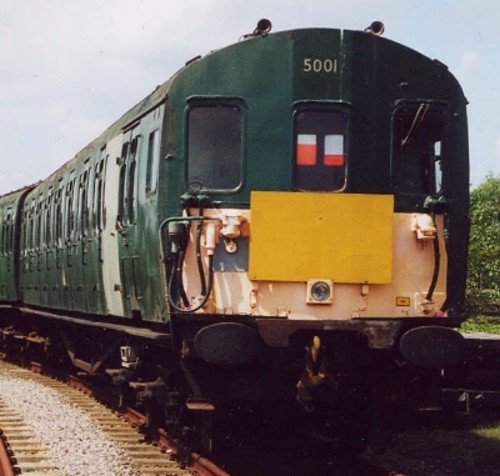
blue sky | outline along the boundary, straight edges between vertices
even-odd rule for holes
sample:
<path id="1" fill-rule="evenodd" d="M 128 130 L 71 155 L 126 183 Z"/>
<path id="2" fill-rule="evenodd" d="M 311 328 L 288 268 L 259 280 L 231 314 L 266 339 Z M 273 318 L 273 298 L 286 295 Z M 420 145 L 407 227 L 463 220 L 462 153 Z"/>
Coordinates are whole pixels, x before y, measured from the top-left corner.
<path id="1" fill-rule="evenodd" d="M 500 61 L 498 31 L 500 4 L 497 0 L 350 0 L 253 0 L 72 0 L 0 0 L 0 142 L 3 154 L 0 171 L 0 195 L 44 178 L 70 158 L 124 112 L 168 78 L 190 58 L 236 42 L 242 34 L 251 32 L 259 19 L 265 17 L 272 21 L 274 31 L 306 27 L 327 27 L 347 29 L 363 29 L 374 20 L 382 20 L 386 27 L 384 36 L 415 49 L 446 64 L 459 80 L 470 103 L 468 110 L 472 186 L 477 186 L 490 173 L 500 175 L 500 123 L 495 116 L 500 109 L 499 75 Z"/>

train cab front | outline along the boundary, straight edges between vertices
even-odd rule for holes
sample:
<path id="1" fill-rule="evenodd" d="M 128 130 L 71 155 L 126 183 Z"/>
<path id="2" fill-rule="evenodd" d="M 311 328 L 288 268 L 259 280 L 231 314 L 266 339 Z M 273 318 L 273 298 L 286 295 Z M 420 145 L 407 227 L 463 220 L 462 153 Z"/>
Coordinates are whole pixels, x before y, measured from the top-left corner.
<path id="1" fill-rule="evenodd" d="M 182 212 L 163 221 L 161 228 L 168 304 L 174 337 L 184 359 L 217 369 L 213 373 L 231 385 L 243 367 L 248 370 L 246 377 L 265 372 L 288 381 L 290 389 L 329 381 L 340 374 L 378 371 L 389 372 L 401 365 L 440 368 L 459 363 L 463 346 L 460 336 L 451 328 L 459 322 L 464 293 L 468 195 L 465 99 L 458 84 L 444 66 L 400 45 L 368 32 L 312 29 L 253 37 L 189 66 L 185 73 L 191 94 L 175 99 L 175 82 L 171 94 L 181 140 L 177 149 L 184 161 L 184 190 L 174 198 L 182 203 Z"/>
<path id="2" fill-rule="evenodd" d="M 305 192 L 278 192 L 256 191 L 251 194 L 250 208 L 189 207 L 183 216 L 171 218 L 164 223 L 162 233 L 166 252 L 168 294 L 174 339 L 200 400 L 208 393 L 214 399 L 238 395 L 243 399 L 287 398 L 296 393 L 306 402 L 312 388 L 328 386 L 333 390 L 340 375 L 364 376 L 397 372 L 401 363 L 428 368 L 441 368 L 456 365 L 462 357 L 463 344 L 460 335 L 449 327 L 454 322 L 445 309 L 447 261 L 443 217 L 424 213 L 394 213 L 394 195 Z M 187 204 L 204 201 L 206 197 L 193 194 L 183 197 Z M 249 378 L 260 385 L 248 386 Z"/>

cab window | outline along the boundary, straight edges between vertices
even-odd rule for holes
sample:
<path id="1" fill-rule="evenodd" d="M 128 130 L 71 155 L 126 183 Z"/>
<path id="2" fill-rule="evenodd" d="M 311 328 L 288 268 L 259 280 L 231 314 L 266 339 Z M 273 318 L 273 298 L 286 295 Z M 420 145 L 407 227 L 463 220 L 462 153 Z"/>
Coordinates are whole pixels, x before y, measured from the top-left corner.
<path id="1" fill-rule="evenodd" d="M 446 109 L 444 105 L 428 103 L 412 103 L 399 106 L 396 110 L 393 119 L 393 153 L 392 176 L 395 191 L 404 194 L 431 194 L 438 193 L 441 189 L 443 154 L 446 149 L 445 139 Z"/>
<path id="2" fill-rule="evenodd" d="M 208 105 L 210 106 L 194 107 L 189 110 L 188 117 L 187 164 L 187 183 L 198 183 L 203 190 L 234 190 L 242 183 L 242 119 L 240 109 L 233 105 Z"/>
<path id="3" fill-rule="evenodd" d="M 313 191 L 340 191 L 345 187 L 346 181 L 347 160 L 346 155 L 346 140 L 347 116 L 345 111 L 335 111 L 303 110 L 296 113 L 295 128 L 295 187 L 300 190 Z"/>

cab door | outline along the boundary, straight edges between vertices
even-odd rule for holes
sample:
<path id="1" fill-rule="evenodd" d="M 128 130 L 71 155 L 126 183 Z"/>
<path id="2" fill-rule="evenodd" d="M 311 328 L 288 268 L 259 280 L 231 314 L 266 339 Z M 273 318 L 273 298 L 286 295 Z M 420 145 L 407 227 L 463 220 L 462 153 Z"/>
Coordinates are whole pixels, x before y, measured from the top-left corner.
<path id="1" fill-rule="evenodd" d="M 96 202 L 99 206 L 99 225 L 102 229 L 99 242 L 102 267 L 102 279 L 106 310 L 108 314 L 119 316 L 125 316 L 124 301 L 122 292 L 123 288 L 121 273 L 120 244 L 122 238 L 117 231 L 118 203 L 120 168 L 120 156 L 122 144 L 122 138 L 121 134 L 109 141 L 101 152 L 101 160 L 103 164 L 103 178 L 102 185 L 97 193 L 98 197 Z"/>
<path id="2" fill-rule="evenodd" d="M 119 234 L 120 268 L 125 315 L 132 317 L 139 316 L 140 307 L 139 302 L 142 298 L 137 280 L 139 261 L 138 249 L 137 222 L 137 162 L 139 155 L 139 149 L 141 145 L 141 138 L 138 125 L 125 133 L 120 160 L 119 191 L 118 213 L 116 220 L 116 229 Z"/>

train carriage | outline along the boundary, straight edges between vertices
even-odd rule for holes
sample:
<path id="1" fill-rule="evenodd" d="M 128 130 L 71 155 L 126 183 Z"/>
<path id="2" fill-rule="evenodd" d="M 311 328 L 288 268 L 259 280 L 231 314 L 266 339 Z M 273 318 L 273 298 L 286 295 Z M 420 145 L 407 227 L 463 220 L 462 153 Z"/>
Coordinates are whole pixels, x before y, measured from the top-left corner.
<path id="1" fill-rule="evenodd" d="M 465 286 L 468 227 L 468 160 L 466 100 L 458 83 L 443 64 L 380 36 L 382 26 L 377 21 L 365 31 L 309 29 L 270 33 L 270 22 L 264 21 L 238 43 L 193 60 L 121 118 L 53 175 L 23 193 L 0 198 L 2 252 L 1 257 L 2 301 L 4 326 L 16 327 L 20 335 L 35 328 L 45 344 L 56 342 L 58 333 L 73 364 L 92 373 L 108 371 L 121 384 L 128 382 L 139 393 L 148 387 L 156 399 L 181 392 L 180 406 L 205 410 L 231 399 L 298 398 L 307 408 L 313 398 L 331 399 L 338 375 L 399 374 L 402 360 L 412 367 L 439 368 L 459 363 L 463 341 L 453 328 L 461 321 Z M 13 235 L 19 239 L 17 260 L 7 249 Z M 171 376 L 182 376 L 183 385 L 171 382 Z M 19 231 L 11 235 L 9 223 L 16 223 Z"/>
<path id="2" fill-rule="evenodd" d="M 1 279 L 0 284 L 0 302 L 15 303 L 20 300 L 19 287 L 19 278 L 16 272 L 19 260 L 20 216 L 26 194 L 30 191 L 26 188 L 3 196 L 0 202 L 0 275 Z"/>

